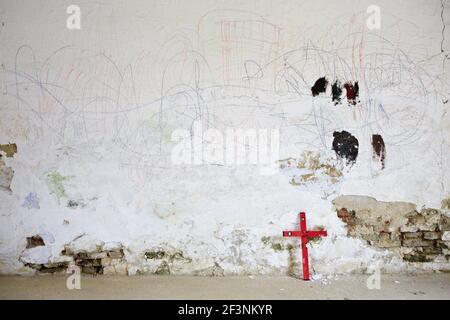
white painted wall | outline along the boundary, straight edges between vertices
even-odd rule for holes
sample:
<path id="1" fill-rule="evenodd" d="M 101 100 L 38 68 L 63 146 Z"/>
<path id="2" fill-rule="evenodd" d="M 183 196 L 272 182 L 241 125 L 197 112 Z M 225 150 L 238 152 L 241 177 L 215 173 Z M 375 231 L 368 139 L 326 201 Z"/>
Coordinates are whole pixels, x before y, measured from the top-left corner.
<path id="1" fill-rule="evenodd" d="M 279 236 L 282 230 L 294 228 L 298 211 L 306 210 L 309 227 L 324 225 L 330 236 L 313 246 L 311 253 L 315 272 L 330 273 L 364 270 L 378 262 L 393 270 L 407 268 L 386 253 L 374 250 L 358 240 L 347 238 L 345 229 L 332 208 L 331 200 L 341 194 L 369 195 L 383 201 L 409 201 L 421 206 L 440 208 L 441 200 L 449 196 L 449 130 L 448 100 L 450 94 L 448 65 L 450 18 L 449 1 L 423 1 L 232 1 L 23 1 L 9 0 L 0 2 L 0 144 L 15 142 L 19 152 L 4 161 L 15 170 L 10 192 L 0 191 L 0 273 L 29 273 L 19 260 L 28 236 L 40 233 L 51 235 L 46 251 L 35 257 L 36 261 L 57 261 L 63 246 L 82 234 L 105 242 L 116 241 L 125 244 L 130 273 L 149 270 L 142 253 L 153 246 L 168 245 L 183 251 L 194 262 L 179 267 L 174 273 L 189 273 L 218 264 L 228 273 L 285 273 L 288 252 L 275 252 L 261 241 L 262 236 Z M 284 170 L 272 175 L 262 175 L 257 167 L 249 165 L 175 165 L 170 155 L 176 143 L 170 139 L 175 129 L 190 129 L 195 120 L 225 133 L 227 128 L 280 129 L 280 159 L 297 158 L 305 151 L 319 152 L 323 158 L 336 159 L 331 147 L 333 130 L 348 130 L 359 139 L 360 149 L 356 165 L 348 168 L 338 183 L 330 185 L 325 177 L 304 186 L 290 185 L 292 171 Z M 329 95 L 312 98 L 310 88 L 316 79 L 323 76 L 350 81 L 359 80 L 361 104 L 357 106 L 334 106 Z M 370 136 L 375 133 L 383 134 L 387 150 L 386 167 L 383 171 L 372 159 Z M 81 8 L 81 30 L 66 29 L 67 7 L 75 3 Z M 366 26 L 367 8 L 371 3 L 381 7 L 381 30 L 371 30 Z M 51 192 L 50 172 L 67 177 L 63 182 L 65 196 L 59 198 Z M 34 191 L 39 199 L 39 209 L 23 207 L 25 197 Z M 69 199 L 85 204 L 76 208 L 67 208 Z"/>

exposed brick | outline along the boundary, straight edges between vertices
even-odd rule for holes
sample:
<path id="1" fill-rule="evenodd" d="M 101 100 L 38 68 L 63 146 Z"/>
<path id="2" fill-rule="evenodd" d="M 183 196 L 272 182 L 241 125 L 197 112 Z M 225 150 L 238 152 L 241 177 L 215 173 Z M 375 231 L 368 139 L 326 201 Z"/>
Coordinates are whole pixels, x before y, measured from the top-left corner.
<path id="1" fill-rule="evenodd" d="M 348 236 L 368 241 L 370 245 L 385 248 L 389 248 L 392 252 L 408 261 L 415 262 L 428 262 L 432 261 L 441 264 L 450 250 L 450 217 L 446 211 L 432 208 L 425 208 L 418 210 L 416 204 L 403 202 L 390 202 L 378 201 L 371 197 L 347 195 L 338 197 L 333 200 L 333 204 L 336 208 L 338 217 L 347 224 Z"/>
<path id="2" fill-rule="evenodd" d="M 102 266 L 110 266 L 111 264 L 111 260 L 113 259 L 109 258 L 102 258 L 101 261 Z"/>
<path id="3" fill-rule="evenodd" d="M 430 209 L 424 209 L 419 213 L 416 212 L 409 215 L 408 220 L 407 226 L 412 226 L 417 227 L 421 231 L 436 231 L 438 227 L 441 216 L 436 210 Z"/>
<path id="4" fill-rule="evenodd" d="M 433 240 L 440 239 L 441 235 L 441 233 L 439 232 L 433 232 L 427 231 L 423 233 L 423 238 L 426 239 Z"/>
<path id="5" fill-rule="evenodd" d="M 425 254 L 430 255 L 438 255 L 442 253 L 442 248 L 438 247 L 422 247 L 420 251 Z"/>
<path id="6" fill-rule="evenodd" d="M 74 263 L 82 268 L 82 273 L 91 274 L 103 274 L 106 269 L 106 274 L 115 274 L 119 273 L 115 269 L 115 265 L 119 265 L 122 264 L 126 265 L 122 258 L 123 258 L 124 254 L 122 248 L 117 250 L 113 250 L 88 252 L 83 251 L 73 254 L 73 252 L 69 252 L 73 255 Z M 68 255 L 67 250 L 63 250 L 62 254 Z M 121 268 L 120 273 L 123 274 L 123 270 Z M 111 256 L 116 257 L 114 260 Z"/>
<path id="7" fill-rule="evenodd" d="M 109 251 L 108 253 L 108 257 L 115 259 L 118 259 L 123 257 L 124 255 L 123 250 L 121 249 L 118 251 Z"/>
<path id="8" fill-rule="evenodd" d="M 408 215 L 408 221 L 407 225 L 415 225 L 424 224 L 425 222 L 425 217 L 421 214 L 416 211 L 414 211 Z"/>
<path id="9" fill-rule="evenodd" d="M 400 231 L 403 232 L 416 232 L 420 229 L 415 225 L 411 224 L 406 224 L 408 225 L 404 225 L 400 227 Z"/>
<path id="10" fill-rule="evenodd" d="M 89 258 L 94 259 L 100 259 L 107 258 L 107 253 L 103 251 L 104 252 L 99 252 L 89 253 L 88 256 Z"/>
<path id="11" fill-rule="evenodd" d="M 84 267 L 98 267 L 102 266 L 101 261 L 101 259 L 75 259 L 75 261 L 76 265 Z"/>
<path id="12" fill-rule="evenodd" d="M 353 211 L 349 211 L 345 208 L 340 208 L 342 209 L 337 210 L 337 215 L 343 222 L 348 223 L 355 218 L 355 212 Z"/>
<path id="13" fill-rule="evenodd" d="M 378 234 L 368 234 L 350 233 L 347 235 L 357 237 L 376 245 L 380 240 L 380 238 Z"/>
<path id="14" fill-rule="evenodd" d="M 378 239 L 378 232 L 375 232 L 374 228 L 372 226 L 360 225 L 352 225 L 348 230 L 348 235 L 351 236 L 360 237 L 367 241 L 377 241 Z"/>
<path id="15" fill-rule="evenodd" d="M 433 240 L 413 239 L 403 239 L 402 241 L 402 245 L 406 247 L 423 247 L 434 246 L 434 244 L 435 244 Z"/>
<path id="16" fill-rule="evenodd" d="M 99 274 L 103 273 L 103 268 L 98 266 L 83 266 L 82 268 L 82 272 L 86 274 Z"/>
<path id="17" fill-rule="evenodd" d="M 387 248 L 400 247 L 401 245 L 402 244 L 400 239 L 394 235 L 390 233 L 385 232 L 381 232 L 379 235 L 379 239 L 378 242 L 375 242 L 376 245 L 383 248 Z"/>
<path id="18" fill-rule="evenodd" d="M 403 239 L 422 239 L 423 237 L 423 233 L 421 232 L 403 232 L 402 235 Z"/>
<path id="19" fill-rule="evenodd" d="M 425 254 L 406 254 L 403 256 L 403 260 L 409 262 L 431 262 L 433 259 L 429 256 Z"/>

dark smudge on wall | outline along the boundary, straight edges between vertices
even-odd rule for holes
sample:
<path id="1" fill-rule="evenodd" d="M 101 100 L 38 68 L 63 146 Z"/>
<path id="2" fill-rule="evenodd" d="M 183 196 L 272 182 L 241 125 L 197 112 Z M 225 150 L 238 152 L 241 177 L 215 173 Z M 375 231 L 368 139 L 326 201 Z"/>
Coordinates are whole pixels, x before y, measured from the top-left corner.
<path id="1" fill-rule="evenodd" d="M 373 156 L 374 159 L 378 159 L 381 163 L 381 166 L 383 170 L 385 166 L 385 164 L 386 150 L 384 141 L 381 135 L 377 134 L 373 134 L 372 137 Z"/>
<path id="2" fill-rule="evenodd" d="M 358 154 L 359 148 L 359 143 L 356 137 L 355 137 L 347 131 L 343 131 L 339 132 L 335 131 L 333 134 L 334 138 L 332 145 L 332 149 L 336 152 L 337 156 L 341 158 L 346 159 L 347 163 L 351 163 L 353 164 L 356 160 Z"/>
<path id="3" fill-rule="evenodd" d="M 312 95 L 315 96 L 319 95 L 320 93 L 324 93 L 326 92 L 326 88 L 328 84 L 328 82 L 325 77 L 322 77 L 317 80 L 316 81 L 314 85 L 311 89 Z"/>
<path id="4" fill-rule="evenodd" d="M 346 93 L 347 101 L 352 104 L 355 105 L 358 101 L 359 92 L 359 88 L 358 81 L 356 81 L 354 85 L 350 82 L 348 82 L 344 84 L 344 88 L 346 89 Z"/>
<path id="5" fill-rule="evenodd" d="M 334 103 L 336 105 L 340 103 L 341 103 L 342 88 L 341 85 L 340 81 L 337 79 L 336 80 L 332 85 L 332 100 Z"/>

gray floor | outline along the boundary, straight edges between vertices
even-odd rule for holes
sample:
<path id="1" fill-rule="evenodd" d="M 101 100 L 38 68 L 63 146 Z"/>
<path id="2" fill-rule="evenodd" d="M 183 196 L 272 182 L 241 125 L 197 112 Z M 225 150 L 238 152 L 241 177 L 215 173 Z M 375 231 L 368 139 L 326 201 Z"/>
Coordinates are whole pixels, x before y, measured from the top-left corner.
<path id="1" fill-rule="evenodd" d="M 154 299 L 450 299 L 450 273 L 435 273 L 433 274 L 409 275 L 401 274 L 395 275 L 381 275 L 380 289 L 368 289 L 366 283 L 368 276 L 358 275 L 338 276 L 338 278 L 326 281 L 320 280 L 306 282 L 298 279 L 280 276 L 230 277 L 155 276 L 112 277 L 104 276 L 81 276 L 81 290 L 69 290 L 66 286 L 66 275 L 53 275 L 30 277 L 0 277 L 0 299 Z"/>

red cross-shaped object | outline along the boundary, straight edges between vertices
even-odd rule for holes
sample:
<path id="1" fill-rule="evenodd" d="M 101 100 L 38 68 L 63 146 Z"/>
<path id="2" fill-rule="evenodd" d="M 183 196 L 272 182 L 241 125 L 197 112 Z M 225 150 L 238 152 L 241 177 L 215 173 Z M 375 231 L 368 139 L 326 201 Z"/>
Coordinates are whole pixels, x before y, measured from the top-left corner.
<path id="1" fill-rule="evenodd" d="M 316 237 L 327 236 L 327 232 L 325 230 L 321 231 L 308 231 L 306 225 L 306 217 L 304 212 L 300 212 L 300 230 L 294 231 L 283 231 L 283 237 L 301 237 L 302 253 L 303 277 L 304 280 L 309 280 L 309 269 L 308 254 L 308 250 L 306 245 L 308 241 L 312 238 Z"/>

